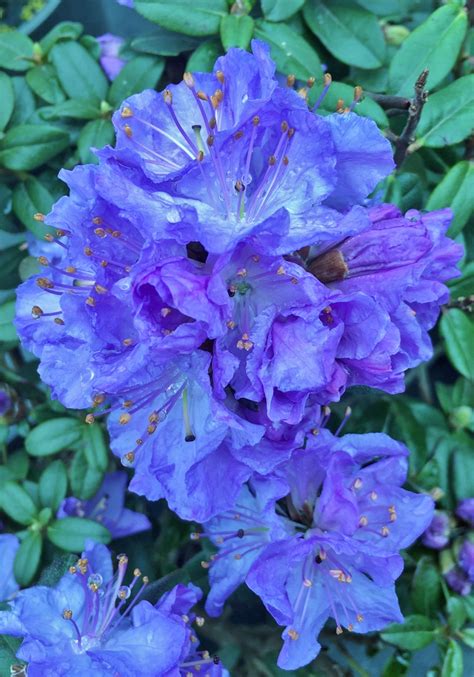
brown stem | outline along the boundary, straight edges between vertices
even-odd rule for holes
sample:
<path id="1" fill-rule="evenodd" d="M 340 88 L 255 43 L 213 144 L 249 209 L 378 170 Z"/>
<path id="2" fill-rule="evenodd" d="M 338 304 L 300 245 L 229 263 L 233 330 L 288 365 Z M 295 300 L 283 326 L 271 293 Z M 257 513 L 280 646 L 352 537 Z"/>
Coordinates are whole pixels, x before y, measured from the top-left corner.
<path id="1" fill-rule="evenodd" d="M 415 95 L 410 104 L 408 111 L 408 118 L 405 127 L 395 143 L 394 161 L 398 169 L 401 166 L 407 155 L 409 147 L 415 140 L 415 131 L 420 119 L 423 108 L 428 96 L 428 93 L 425 88 L 429 72 L 426 68 L 419 76 L 415 84 Z"/>

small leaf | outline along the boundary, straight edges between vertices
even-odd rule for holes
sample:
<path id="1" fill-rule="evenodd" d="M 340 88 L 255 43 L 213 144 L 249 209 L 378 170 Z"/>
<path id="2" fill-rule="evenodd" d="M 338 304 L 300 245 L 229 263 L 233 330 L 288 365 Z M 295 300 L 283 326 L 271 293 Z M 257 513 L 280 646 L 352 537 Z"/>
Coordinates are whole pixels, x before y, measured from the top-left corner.
<path id="1" fill-rule="evenodd" d="M 50 57 L 64 91 L 72 98 L 80 97 L 99 102 L 105 99 L 108 88 L 108 82 L 104 73 L 98 64 L 84 47 L 77 42 L 68 41 L 55 44 L 51 51 Z"/>
<path id="2" fill-rule="evenodd" d="M 222 53 L 222 49 L 220 41 L 215 39 L 211 39 L 204 42 L 192 53 L 186 65 L 186 70 L 192 72 L 209 72 L 213 69 L 215 61 Z"/>
<path id="3" fill-rule="evenodd" d="M 307 41 L 285 24 L 275 24 L 260 20 L 256 22 L 255 37 L 266 42 L 270 45 L 272 57 L 276 63 L 278 71 L 285 75 L 294 74 L 297 79 L 305 80 L 311 77 L 320 78 L 322 74 L 322 69 L 318 54 L 314 50 Z"/>
<path id="4" fill-rule="evenodd" d="M 0 342 L 10 342 L 18 340 L 16 330 L 13 324 L 13 320 L 15 316 L 15 301 L 10 301 L 0 306 Z"/>
<path id="5" fill-rule="evenodd" d="M 71 487 L 73 495 L 82 500 L 87 500 L 96 494 L 103 480 L 103 472 L 99 470 L 96 466 L 89 466 L 84 453 L 82 450 L 75 454 L 69 472 Z"/>
<path id="6" fill-rule="evenodd" d="M 463 42 L 467 27 L 467 18 L 465 10 L 455 3 L 449 3 L 433 12 L 428 19 L 416 28 L 403 43 L 391 62 L 389 74 L 389 92 L 402 96 L 413 97 L 413 88 L 418 77 L 425 68 L 429 69 L 428 87 L 433 89 L 449 72 L 455 63 Z"/>
<path id="7" fill-rule="evenodd" d="M 104 434 L 102 428 L 97 424 L 92 425 L 84 425 L 84 445 L 83 449 L 87 462 L 90 467 L 94 467 L 103 473 L 107 469 L 109 458 L 107 445 L 104 438 Z"/>
<path id="8" fill-rule="evenodd" d="M 82 438 L 84 424 L 77 419 L 65 417 L 45 421 L 32 429 L 25 439 L 25 445 L 26 449 L 31 456 L 41 457 L 55 454 L 65 449 L 68 449 L 77 444 Z"/>
<path id="9" fill-rule="evenodd" d="M 66 495 L 67 489 L 67 476 L 65 464 L 60 460 L 55 460 L 45 469 L 41 475 L 39 482 L 39 494 L 40 502 L 43 507 L 49 507 L 55 514 Z"/>
<path id="10" fill-rule="evenodd" d="M 54 203 L 54 198 L 40 181 L 34 177 L 30 177 L 24 182 L 18 182 L 14 189 L 12 203 L 14 213 L 27 229 L 31 231 L 36 237 L 42 240 L 47 233 L 54 233 L 54 229 L 50 228 L 43 223 L 39 222 L 34 219 L 34 214 L 38 213 L 45 214 L 49 213 Z"/>
<path id="11" fill-rule="evenodd" d="M 247 49 L 253 34 L 254 28 L 254 21 L 249 15 L 240 15 L 231 14 L 223 16 L 220 27 L 220 35 L 223 46 L 227 50 L 233 47 L 239 47 L 243 49 Z"/>
<path id="12" fill-rule="evenodd" d="M 448 618 L 448 623 L 450 628 L 456 631 L 461 629 L 464 624 L 466 620 L 467 615 L 463 600 L 458 597 L 450 597 L 447 604 Z"/>
<path id="13" fill-rule="evenodd" d="M 25 124 L 9 129 L 0 143 L 0 165 L 12 170 L 27 171 L 35 169 L 68 147 L 69 143 L 69 135 L 62 129 L 47 125 L 29 125 Z"/>
<path id="14" fill-rule="evenodd" d="M 463 677 L 463 657 L 462 650 L 458 643 L 451 639 L 443 663 L 441 673 L 441 677 Z"/>
<path id="15" fill-rule="evenodd" d="M 27 122 L 35 111 L 35 101 L 34 96 L 24 77 L 17 77 L 12 77 L 12 82 L 15 94 L 15 102 L 13 112 L 10 121 L 10 126 L 13 127 Z"/>
<path id="16" fill-rule="evenodd" d="M 53 66 L 46 64 L 37 66 L 28 71 L 26 75 L 26 80 L 31 89 L 41 98 L 48 103 L 53 104 L 57 104 L 65 100 L 65 96 L 55 72 Z"/>
<path id="17" fill-rule="evenodd" d="M 458 442 L 455 453 L 453 456 L 453 485 L 455 496 L 458 501 L 469 498 L 474 497 L 474 451 L 471 444 L 469 444 L 469 438 L 463 438 L 458 433 L 454 437 Z"/>
<path id="18" fill-rule="evenodd" d="M 0 250 L 0 289 L 3 290 L 10 289 L 20 282 L 18 271 L 19 266 L 21 262 L 26 256 L 26 252 L 22 250 L 17 246 Z"/>
<path id="19" fill-rule="evenodd" d="M 19 585 L 23 587 L 29 585 L 36 573 L 41 558 L 42 546 L 42 537 L 40 533 L 36 531 L 28 532 L 21 543 L 16 555 L 14 565 L 14 572 L 15 578 Z"/>
<path id="20" fill-rule="evenodd" d="M 385 42 L 383 33 L 375 15 L 360 8 L 334 4 L 328 0 L 316 0 L 306 4 L 303 13 L 306 22 L 315 35 L 319 38 L 326 48 L 339 60 L 350 65 L 365 69 L 378 68 L 382 66 L 385 58 Z"/>
<path id="21" fill-rule="evenodd" d="M 416 612 L 430 617 L 435 617 L 438 612 L 438 608 L 441 592 L 441 585 L 440 576 L 437 568 L 429 556 L 422 556 L 418 562 L 412 581 L 412 599 L 414 608 Z"/>
<path id="22" fill-rule="evenodd" d="M 463 642 L 469 647 L 474 649 L 474 628 L 464 628 L 460 634 Z"/>
<path id="23" fill-rule="evenodd" d="M 438 92 L 430 96 L 423 110 L 417 132 L 416 147 L 426 146 L 437 148 L 457 143 L 465 139 L 472 133 L 473 121 L 472 113 L 474 102 L 474 74 L 462 77 Z"/>
<path id="24" fill-rule="evenodd" d="M 470 380 L 474 380 L 474 361 L 472 358 L 472 348 L 474 344 L 474 322 L 460 310 L 455 308 L 446 312 L 441 319 L 440 329 L 446 343 L 446 351 L 449 358 L 454 367 L 464 376 Z"/>
<path id="25" fill-rule="evenodd" d="M 80 159 L 82 163 L 98 163 L 98 159 L 91 149 L 95 148 L 99 149 L 108 144 L 114 143 L 115 135 L 114 128 L 110 120 L 98 119 L 90 122 L 85 125 L 81 132 L 77 143 Z"/>
<path id="26" fill-rule="evenodd" d="M 61 22 L 56 25 L 41 39 L 40 44 L 43 54 L 47 54 L 56 43 L 62 40 L 77 40 L 81 35 L 83 31 L 83 25 L 77 22 L 64 21 L 66 22 Z"/>
<path id="27" fill-rule="evenodd" d="M 412 650 L 420 649 L 430 644 L 433 640 L 436 634 L 435 626 L 431 620 L 421 615 L 412 615 L 406 617 L 405 622 L 400 624 L 396 623 L 390 625 L 381 632 L 382 639 L 403 649 Z"/>
<path id="28" fill-rule="evenodd" d="M 22 639 L 7 635 L 0 635 L 0 675 L 11 676 L 10 668 L 14 664 L 18 664 L 19 660 L 16 657 L 16 652 L 18 651 L 19 647 L 23 640 Z"/>
<path id="29" fill-rule="evenodd" d="M 161 58 L 156 58 L 144 55 L 135 57 L 126 64 L 112 83 L 108 96 L 108 100 L 114 107 L 118 107 L 122 101 L 133 94 L 137 93 L 149 88 L 154 89 L 159 81 L 164 70 L 165 60 Z"/>
<path id="30" fill-rule="evenodd" d="M 453 166 L 432 193 L 426 205 L 426 210 L 435 210 L 450 206 L 454 213 L 454 217 L 449 229 L 449 235 L 454 238 L 463 228 L 474 211 L 474 165 L 468 161 L 461 161 Z"/>
<path id="31" fill-rule="evenodd" d="M 275 22 L 284 21 L 289 18 L 301 9 L 305 2 L 305 0 L 261 0 L 261 6 L 266 20 Z"/>
<path id="32" fill-rule="evenodd" d="M 0 67 L 14 71 L 25 71 L 33 65 L 32 59 L 33 55 L 33 43 L 30 38 L 17 31 L 2 31 L 0 34 Z"/>
<path id="33" fill-rule="evenodd" d="M 58 547 L 67 551 L 80 553 L 85 547 L 85 540 L 90 539 L 100 543 L 109 543 L 111 539 L 110 532 L 102 525 L 97 522 L 85 518 L 73 517 L 67 517 L 60 520 L 56 520 L 48 527 L 47 532 L 48 537 L 51 542 Z"/>
<path id="34" fill-rule="evenodd" d="M 28 525 L 33 522 L 37 514 L 37 509 L 35 503 L 25 489 L 16 483 L 9 481 L 2 486 L 0 501 L 0 505 L 4 512 L 12 519 L 22 525 Z"/>
<path id="35" fill-rule="evenodd" d="M 135 0 L 134 8 L 146 18 L 157 23 L 167 29 L 192 36 L 206 36 L 218 33 L 221 17 L 228 13 L 227 0 L 195 0 L 190 4 L 189 0 Z"/>
<path id="36" fill-rule="evenodd" d="M 197 47 L 199 43 L 195 38 L 185 36 L 179 33 L 167 30 L 159 25 L 158 30 L 150 34 L 134 38 L 131 43 L 131 48 L 137 52 L 156 55 L 169 56 L 177 56 L 183 52 L 190 51 Z"/>
<path id="37" fill-rule="evenodd" d="M 97 119 L 101 113 L 100 108 L 97 102 L 92 102 L 88 99 L 81 99 L 77 98 L 68 100 L 53 106 L 42 108 L 39 114 L 45 120 L 53 120 L 67 117 L 75 119 L 92 120 Z"/>
<path id="38" fill-rule="evenodd" d="M 0 100 L 2 103 L 0 107 L 0 132 L 4 130 L 10 119 L 14 106 L 15 97 L 13 85 L 11 78 L 3 72 L 0 72 Z"/>

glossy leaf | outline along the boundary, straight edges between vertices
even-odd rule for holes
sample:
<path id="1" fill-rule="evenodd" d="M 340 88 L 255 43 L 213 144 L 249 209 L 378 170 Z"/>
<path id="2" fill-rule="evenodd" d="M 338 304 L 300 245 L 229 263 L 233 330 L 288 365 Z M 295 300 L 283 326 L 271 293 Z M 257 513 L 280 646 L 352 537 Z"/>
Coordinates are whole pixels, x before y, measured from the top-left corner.
<path id="1" fill-rule="evenodd" d="M 68 147 L 69 143 L 69 136 L 63 129 L 47 125 L 31 125 L 26 124 L 11 128 L 0 142 L 0 165 L 12 170 L 27 171 L 35 169 Z"/>
<path id="2" fill-rule="evenodd" d="M 163 72 L 165 64 L 165 59 L 142 55 L 134 58 L 125 65 L 112 83 L 108 97 L 108 101 L 115 107 L 118 107 L 123 100 L 128 97 L 145 89 L 151 88 L 155 88 L 159 81 Z"/>
<path id="3" fill-rule="evenodd" d="M 402 649 L 413 650 L 420 649 L 430 644 L 433 640 L 436 634 L 434 625 L 432 621 L 424 616 L 418 615 L 407 616 L 404 623 L 395 623 L 388 626 L 381 632 L 381 636 L 384 641 L 397 646 Z"/>
<path id="4" fill-rule="evenodd" d="M 474 361 L 472 358 L 472 349 L 474 345 L 474 322 L 464 313 L 460 309 L 453 308 L 444 314 L 441 320 L 440 329 L 446 343 L 446 351 L 454 367 L 463 375 L 470 380 L 474 380 Z"/>
<path id="5" fill-rule="evenodd" d="M 102 525 L 90 519 L 75 517 L 67 517 L 60 520 L 56 520 L 48 527 L 47 532 L 48 537 L 51 542 L 58 547 L 69 552 L 75 552 L 80 553 L 85 547 L 85 540 L 90 539 L 100 543 L 109 543 L 111 539 L 110 532 Z"/>
<path id="6" fill-rule="evenodd" d="M 98 149 L 108 144 L 114 143 L 115 135 L 114 130 L 111 120 L 99 119 L 87 123 L 81 132 L 78 141 L 78 149 L 81 162 L 86 163 L 92 162 L 97 163 L 98 159 L 92 151 L 93 147 Z"/>
<path id="7" fill-rule="evenodd" d="M 33 65 L 32 59 L 33 55 L 33 43 L 30 38 L 17 31 L 2 31 L 0 34 L 0 67 L 13 71 L 25 71 Z"/>
<path id="8" fill-rule="evenodd" d="M 60 460 L 56 460 L 46 467 L 41 476 L 39 482 L 39 496 L 42 507 L 50 507 L 54 514 L 58 509 L 62 501 L 66 497 L 67 487 L 67 474 L 65 464 Z"/>
<path id="9" fill-rule="evenodd" d="M 34 502 L 26 490 L 17 483 L 8 481 L 2 487 L 0 499 L 0 507 L 10 518 L 22 525 L 28 525 L 32 523 L 37 514 L 37 508 Z"/>
<path id="10" fill-rule="evenodd" d="M 105 99 L 108 88 L 108 82 L 104 73 L 98 64 L 81 44 L 71 41 L 57 43 L 51 50 L 50 58 L 54 66 L 59 80 L 65 92 L 72 98 L 86 98 L 92 101 L 100 101 Z"/>
<path id="11" fill-rule="evenodd" d="M 15 97 L 12 80 L 7 74 L 0 72 L 0 99 L 1 103 L 0 110 L 0 132 L 4 130 L 10 119 L 14 105 Z"/>
<path id="12" fill-rule="evenodd" d="M 239 47 L 243 49 L 247 49 L 253 34 L 254 28 L 254 21 L 250 16 L 229 14 L 224 16 L 221 21 L 220 30 L 221 41 L 226 50 L 232 47 Z"/>
<path id="13" fill-rule="evenodd" d="M 261 0 L 261 5 L 265 18 L 269 21 L 283 21 L 289 18 L 302 8 L 305 3 L 305 0 Z"/>
<path id="14" fill-rule="evenodd" d="M 463 677 L 464 672 L 463 667 L 463 658 L 462 649 L 456 641 L 451 639 L 443 662 L 441 673 L 441 677 Z"/>
<path id="15" fill-rule="evenodd" d="M 260 20 L 256 22 L 255 37 L 266 42 L 270 45 L 272 57 L 275 61 L 279 72 L 285 75 L 294 74 L 297 79 L 305 80 L 311 77 L 320 78 L 322 74 L 322 69 L 318 54 L 308 42 L 285 24 L 275 24 Z"/>
<path id="16" fill-rule="evenodd" d="M 31 430 L 25 440 L 25 445 L 26 449 L 31 456 L 41 457 L 55 454 L 65 449 L 69 449 L 78 443 L 82 439 L 83 427 L 83 423 L 77 419 L 66 417 L 47 420 L 41 423 Z"/>
<path id="17" fill-rule="evenodd" d="M 463 228 L 474 211 L 474 165 L 468 161 L 461 161 L 454 165 L 433 191 L 427 203 L 426 208 L 430 210 L 440 209 L 446 207 L 450 207 L 453 211 L 453 220 L 449 229 L 449 235 L 454 238 Z"/>
<path id="18" fill-rule="evenodd" d="M 53 104 L 57 104 L 65 100 L 65 94 L 56 75 L 54 67 L 48 64 L 36 66 L 28 71 L 26 75 L 26 80 L 31 89 L 41 98 L 48 103 Z"/>
<path id="19" fill-rule="evenodd" d="M 195 0 L 190 4 L 188 0 L 136 0 L 134 6 L 137 11 L 148 19 L 157 23 L 167 29 L 193 36 L 205 36 L 218 33 L 221 19 L 226 14 L 228 9 L 226 0 Z"/>
<path id="20" fill-rule="evenodd" d="M 26 586 L 30 584 L 36 573 L 40 562 L 43 543 L 41 533 L 37 531 L 30 531 L 26 536 L 21 543 L 16 555 L 14 565 L 14 572 L 15 578 L 20 586 Z"/>

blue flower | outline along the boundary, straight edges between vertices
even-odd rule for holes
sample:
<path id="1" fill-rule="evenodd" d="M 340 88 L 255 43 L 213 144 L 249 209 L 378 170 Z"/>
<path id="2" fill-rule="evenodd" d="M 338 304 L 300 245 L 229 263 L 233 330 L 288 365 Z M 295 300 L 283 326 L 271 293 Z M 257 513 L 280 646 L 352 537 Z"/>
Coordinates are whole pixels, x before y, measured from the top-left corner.
<path id="1" fill-rule="evenodd" d="M 125 42 L 123 38 L 109 33 L 96 37 L 100 47 L 100 55 L 99 60 L 100 64 L 110 81 L 113 81 L 119 74 L 126 62 L 126 61 L 119 56 L 121 48 Z"/>
<path id="2" fill-rule="evenodd" d="M 226 597 L 243 581 L 260 597 L 277 622 L 287 627 L 283 633 L 284 645 L 279 658 L 279 666 L 286 669 L 295 669 L 308 663 L 317 655 L 319 648 L 316 638 L 329 616 L 335 620 L 337 635 L 344 631 L 365 632 L 382 629 L 388 623 L 402 620 L 393 583 L 403 570 L 403 561 L 398 552 L 412 543 L 430 523 L 434 510 L 430 496 L 413 494 L 401 488 L 407 473 L 407 449 L 384 434 L 347 435 L 338 440 L 326 430 L 315 429 L 308 433 L 305 448 L 296 451 L 289 462 L 276 471 L 273 481 L 251 482 L 242 492 L 235 510 L 215 518 L 204 526 L 205 532 L 218 547 L 218 552 L 205 566 L 210 568 L 211 591 L 207 604 L 208 613 L 215 615 L 220 612 Z"/>
<path id="3" fill-rule="evenodd" d="M 437 550 L 440 550 L 446 547 L 450 539 L 450 523 L 449 516 L 444 512 L 440 511 L 436 511 L 430 524 L 425 532 L 423 533 L 421 541 L 426 547 Z"/>
<path id="4" fill-rule="evenodd" d="M 0 560 L 2 564 L 2 575 L 0 581 L 0 602 L 8 599 L 17 591 L 19 587 L 15 579 L 14 572 L 14 561 L 20 544 L 18 538 L 12 534 L 0 534 Z"/>
<path id="5" fill-rule="evenodd" d="M 128 558 L 123 554 L 118 556 L 118 569 L 114 575 L 110 553 L 105 546 L 90 543 L 76 565 L 52 588 L 37 586 L 21 591 L 10 605 L 10 611 L 0 611 L 0 633 L 24 638 L 16 657 L 28 663 L 28 673 L 31 677 L 56 676 L 70 676 L 77 677 L 87 674 L 102 676 L 119 674 L 128 677 L 144 674 L 156 677 L 167 677 L 183 675 L 201 669 L 210 670 L 213 677 L 223 674 L 221 666 L 215 663 L 207 652 L 198 652 L 195 647 L 197 640 L 191 626 L 196 616 L 189 610 L 201 597 L 201 591 L 191 584 L 187 586 L 178 585 L 154 605 L 139 598 L 148 582 L 138 569 L 134 569 L 132 581 L 125 585 Z"/>
<path id="6" fill-rule="evenodd" d="M 110 532 L 113 538 L 120 538 L 141 532 L 151 528 L 151 524 L 146 515 L 124 508 L 125 493 L 127 484 L 127 475 L 123 471 L 106 474 L 97 494 L 89 500 L 83 501 L 74 497 L 69 497 L 64 500 L 59 508 L 57 515 L 58 519 L 69 516 L 85 517 L 102 523 Z"/>

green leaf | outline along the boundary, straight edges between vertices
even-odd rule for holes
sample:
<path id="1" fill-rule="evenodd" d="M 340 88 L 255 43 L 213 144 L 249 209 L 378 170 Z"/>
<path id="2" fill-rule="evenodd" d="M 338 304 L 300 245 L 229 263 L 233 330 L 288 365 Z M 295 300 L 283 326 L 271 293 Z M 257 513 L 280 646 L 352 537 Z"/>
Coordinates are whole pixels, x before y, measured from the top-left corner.
<path id="1" fill-rule="evenodd" d="M 158 26 L 158 30 L 150 34 L 134 38 L 131 43 L 131 48 L 137 52 L 157 55 L 170 56 L 177 56 L 183 52 L 192 50 L 200 43 L 194 38 L 185 36 Z"/>
<path id="2" fill-rule="evenodd" d="M 56 25 L 41 39 L 40 44 L 43 54 L 47 54 L 56 43 L 62 40 L 77 40 L 81 35 L 83 31 L 83 25 L 77 22 L 64 21 L 66 22 L 61 22 Z"/>
<path id="3" fill-rule="evenodd" d="M 474 628 L 465 628 L 460 634 L 463 642 L 469 647 L 474 649 Z"/>
<path id="4" fill-rule="evenodd" d="M 381 636 L 384 641 L 397 646 L 402 649 L 413 650 L 420 649 L 430 644 L 435 637 L 436 633 L 435 626 L 431 620 L 420 615 L 407 616 L 404 623 L 394 623 L 388 626 L 381 632 Z"/>
<path id="5" fill-rule="evenodd" d="M 221 18 L 228 12 L 226 0 L 195 0 L 190 4 L 189 0 L 136 0 L 133 7 L 146 18 L 157 23 L 167 29 L 192 36 L 206 36 L 218 33 Z"/>
<path id="6" fill-rule="evenodd" d="M 99 424 L 89 425 L 85 424 L 83 433 L 84 437 L 84 445 L 83 449 L 87 462 L 90 467 L 94 467 L 103 473 L 107 468 L 109 459 L 108 448 L 105 440 L 103 431 Z"/>
<path id="7" fill-rule="evenodd" d="M 458 597 L 450 597 L 447 603 L 448 619 L 448 623 L 450 628 L 456 631 L 461 629 L 465 622 L 467 617 L 466 609 L 464 603 L 462 599 Z"/>
<path id="8" fill-rule="evenodd" d="M 463 228 L 474 211 L 474 165 L 468 161 L 461 161 L 453 166 L 432 193 L 426 205 L 426 210 L 435 210 L 450 206 L 454 213 L 454 217 L 449 230 L 449 235 L 454 238 Z"/>
<path id="9" fill-rule="evenodd" d="M 441 673 L 441 677 L 463 677 L 463 657 L 462 650 L 458 643 L 451 639 L 443 662 Z"/>
<path id="10" fill-rule="evenodd" d="M 0 100 L 2 103 L 0 107 L 0 132 L 4 130 L 10 119 L 14 106 L 15 97 L 13 85 L 11 78 L 3 72 L 0 72 Z"/>
<path id="11" fill-rule="evenodd" d="M 2 487 L 0 499 L 0 506 L 5 513 L 12 519 L 20 524 L 27 525 L 31 524 L 34 520 L 37 514 L 37 508 L 33 500 L 24 488 L 12 481 L 8 481 Z"/>
<path id="12" fill-rule="evenodd" d="M 32 456 L 41 457 L 55 454 L 65 449 L 69 449 L 78 443 L 82 438 L 84 424 L 77 419 L 65 417 L 47 420 L 41 423 L 30 431 L 25 440 L 25 446 L 28 453 Z"/>
<path id="13" fill-rule="evenodd" d="M 418 562 L 416 568 L 412 581 L 412 590 L 411 595 L 415 612 L 430 617 L 437 617 L 439 602 L 441 594 L 441 585 L 440 576 L 437 568 L 429 556 L 422 556 Z"/>
<path id="14" fill-rule="evenodd" d="M 98 163 L 98 158 L 92 153 L 91 148 L 101 148 L 107 144 L 113 144 L 115 137 L 114 128 L 110 120 L 98 119 L 87 123 L 80 133 L 77 144 L 78 146 L 79 156 L 82 163 Z"/>
<path id="15" fill-rule="evenodd" d="M 47 532 L 48 538 L 53 544 L 62 549 L 71 552 L 81 552 L 85 547 L 85 541 L 89 539 L 106 544 L 110 542 L 111 538 L 110 532 L 102 525 L 97 522 L 85 518 L 73 517 L 67 517 L 60 520 L 56 520 L 48 527 Z"/>
<path id="16" fill-rule="evenodd" d="M 14 563 L 14 571 L 15 579 L 21 587 L 29 585 L 36 573 L 41 558 L 42 546 L 42 537 L 40 532 L 37 531 L 27 532 L 26 536 L 22 541 L 16 555 Z"/>
<path id="17" fill-rule="evenodd" d="M 0 67 L 14 71 L 25 71 L 34 64 L 31 60 L 33 56 L 33 41 L 25 35 L 16 31 L 4 31 L 0 33 Z"/>
<path id="18" fill-rule="evenodd" d="M 318 110 L 322 114 L 330 114 L 335 112 L 339 100 L 342 99 L 346 105 L 350 105 L 354 96 L 354 88 L 347 84 L 333 81 Z M 374 101 L 366 96 L 361 102 L 356 105 L 355 112 L 362 116 L 372 118 L 381 128 L 387 128 L 389 125 L 388 119 L 383 109 Z M 310 105 L 314 104 L 323 90 L 323 85 L 317 83 L 310 91 L 309 99 Z"/>
<path id="19" fill-rule="evenodd" d="M 66 495 L 68 482 L 67 477 L 66 468 L 64 464 L 61 460 L 55 460 L 45 469 L 41 475 L 39 482 L 39 498 L 42 506 L 51 508 L 55 514 Z"/>
<path id="20" fill-rule="evenodd" d="M 417 136 L 416 147 L 426 146 L 436 148 L 454 144 L 464 140 L 472 133 L 473 121 L 474 89 L 474 73 L 460 78 L 445 88 L 431 95 L 424 108 L 417 130 Z"/>
<path id="21" fill-rule="evenodd" d="M 15 316 L 15 301 L 10 301 L 0 306 L 0 342 L 9 342 L 18 340 L 15 328 L 13 324 L 13 320 Z"/>
<path id="22" fill-rule="evenodd" d="M 90 499 L 98 491 L 103 479 L 103 472 L 99 470 L 96 466 L 89 466 L 83 451 L 75 453 L 69 472 L 69 476 L 73 495 L 78 498 L 84 500 Z"/>
<path id="23" fill-rule="evenodd" d="M 305 20 L 313 32 L 336 58 L 345 63 L 364 69 L 370 69 L 382 67 L 385 57 L 385 42 L 383 33 L 375 15 L 362 9 L 348 5 L 335 5 L 329 0 L 316 0 L 306 4 L 303 13 Z"/>
<path id="24" fill-rule="evenodd" d="M 13 193 L 12 204 L 14 213 L 27 229 L 40 239 L 44 239 L 44 236 L 48 233 L 54 233 L 54 229 L 50 228 L 43 223 L 35 220 L 33 215 L 37 213 L 48 214 L 51 209 L 54 202 L 54 198 L 40 181 L 34 177 L 30 177 L 24 182 L 20 182 L 16 185 Z"/>
<path id="25" fill-rule="evenodd" d="M 230 14 L 224 16 L 221 21 L 220 30 L 221 41 L 226 50 L 232 47 L 239 47 L 243 49 L 247 49 L 253 34 L 254 28 L 254 21 L 249 15 L 240 15 Z"/>
<path id="26" fill-rule="evenodd" d="M 46 120 L 53 120 L 65 117 L 76 119 L 92 120 L 96 119 L 101 115 L 101 111 L 97 101 L 91 101 L 88 99 L 81 99 L 77 98 L 68 100 L 53 106 L 42 108 L 40 114 L 41 117 Z"/>
<path id="27" fill-rule="evenodd" d="M 276 63 L 278 71 L 285 75 L 294 74 L 297 79 L 305 80 L 311 77 L 319 78 L 322 74 L 322 69 L 318 54 L 314 50 L 307 41 L 285 24 L 275 24 L 260 20 L 256 22 L 255 37 L 266 42 L 270 45 L 272 57 Z"/>
<path id="28" fill-rule="evenodd" d="M 26 253 L 18 248 L 20 247 L 9 247 L 0 252 L 0 290 L 9 289 L 16 286 L 20 281 L 18 273 L 18 268 L 21 262 L 26 257 Z"/>
<path id="29" fill-rule="evenodd" d="M 27 122 L 35 111 L 35 101 L 34 96 L 24 77 L 17 77 L 12 77 L 12 82 L 15 94 L 15 100 L 13 112 L 10 121 L 10 126 L 13 127 Z"/>
<path id="30" fill-rule="evenodd" d="M 426 447 L 425 430 L 418 422 L 408 402 L 401 398 L 397 398 L 391 400 L 391 409 L 394 415 L 396 431 L 392 431 L 395 436 L 402 439 L 409 448 L 411 453 L 409 459 L 411 472 L 415 473 L 419 471 L 426 461 L 427 451 Z"/>
<path id="31" fill-rule="evenodd" d="M 51 50 L 50 58 L 55 68 L 60 82 L 65 92 L 72 98 L 79 97 L 89 99 L 93 102 L 105 100 L 108 87 L 108 82 L 104 73 L 98 64 L 84 47 L 77 42 L 67 41 L 55 45 Z"/>
<path id="32" fill-rule="evenodd" d="M 31 89 L 41 98 L 45 101 L 51 104 L 57 104 L 65 100 L 65 96 L 55 72 L 53 66 L 48 64 L 33 67 L 26 75 L 26 80 Z"/>
<path id="33" fill-rule="evenodd" d="M 469 498 L 474 497 L 474 449 L 472 445 L 459 441 L 457 445 L 455 453 L 453 455 L 453 485 L 455 497 L 458 501 Z M 454 437 L 459 439 L 459 435 L 455 435 Z"/>
<path id="34" fill-rule="evenodd" d="M 472 348 L 474 344 L 474 322 L 465 315 L 461 310 L 454 308 L 446 312 L 441 319 L 440 329 L 446 343 L 446 351 L 449 358 L 454 367 L 464 376 L 470 380 L 474 380 L 474 361 L 472 358 Z"/>
<path id="35" fill-rule="evenodd" d="M 149 88 L 154 89 L 161 78 L 164 68 L 165 60 L 161 58 L 156 58 L 144 55 L 135 57 L 124 66 L 119 74 L 112 83 L 108 96 L 108 100 L 112 106 L 118 107 L 125 98 Z"/>
<path id="36" fill-rule="evenodd" d="M 0 142 L 0 165 L 12 170 L 27 171 L 35 169 L 68 147 L 69 143 L 69 135 L 62 129 L 47 125 L 30 125 L 26 124 L 11 128 Z"/>
<path id="37" fill-rule="evenodd" d="M 452 68 L 455 63 L 463 42 L 467 27 L 467 18 L 465 9 L 454 3 L 450 3 L 434 11 L 428 19 L 415 29 L 403 43 L 391 62 L 389 73 L 389 92 L 403 96 L 412 97 L 416 79 L 425 68 L 429 69 L 428 87 L 432 88 L 442 81 Z"/>
<path id="38" fill-rule="evenodd" d="M 221 41 L 215 39 L 211 39 L 204 42 L 192 53 L 186 65 L 186 70 L 192 72 L 209 72 L 213 69 L 215 61 L 222 53 Z"/>
<path id="39" fill-rule="evenodd" d="M 267 20 L 277 22 L 286 20 L 302 8 L 306 0 L 261 0 L 261 4 L 264 15 Z"/>
<path id="40" fill-rule="evenodd" d="M 22 661 L 16 660 L 16 654 L 23 639 L 5 635 L 0 635 L 0 675 L 10 676 L 12 674 L 10 669 L 13 664 L 18 664 Z"/>

